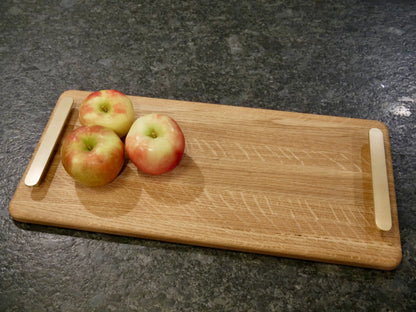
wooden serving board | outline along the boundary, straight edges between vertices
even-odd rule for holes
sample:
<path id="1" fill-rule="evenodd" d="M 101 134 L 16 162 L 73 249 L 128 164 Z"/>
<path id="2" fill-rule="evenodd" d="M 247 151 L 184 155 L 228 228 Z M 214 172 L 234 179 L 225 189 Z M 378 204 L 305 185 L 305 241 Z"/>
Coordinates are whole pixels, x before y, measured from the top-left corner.
<path id="1" fill-rule="evenodd" d="M 140 173 L 129 160 L 115 181 L 103 187 L 85 187 L 75 182 L 65 171 L 61 163 L 58 144 L 41 184 L 35 187 L 25 186 L 23 176 L 10 203 L 9 212 L 17 221 L 203 246 L 388 270 L 395 268 L 401 262 L 401 247 L 388 131 L 384 124 L 374 121 L 210 104 L 131 96 L 137 117 L 150 112 L 164 113 L 175 119 L 183 130 L 186 140 L 185 154 L 179 166 L 169 173 L 159 176 L 152 176 Z M 392 228 L 388 231 L 380 231 L 375 224 L 368 130 L 375 127 L 383 130 L 392 220 Z M 70 90 L 62 94 L 58 102 L 65 96 L 73 96 L 74 104 L 60 140 L 72 130 L 80 125 L 78 119 L 79 105 L 90 92 Z"/>

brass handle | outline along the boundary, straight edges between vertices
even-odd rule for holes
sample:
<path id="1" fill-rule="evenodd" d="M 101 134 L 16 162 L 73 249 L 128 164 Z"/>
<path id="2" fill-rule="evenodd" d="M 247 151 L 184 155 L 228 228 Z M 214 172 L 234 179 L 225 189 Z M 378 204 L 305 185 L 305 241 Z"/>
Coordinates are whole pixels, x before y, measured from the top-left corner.
<path id="1" fill-rule="evenodd" d="M 369 140 L 371 159 L 372 180 L 376 227 L 383 231 L 388 231 L 392 228 L 391 210 L 390 205 L 389 190 L 387 173 L 385 152 L 384 145 L 383 132 L 377 128 L 373 128 L 369 130 Z"/>
<path id="2" fill-rule="evenodd" d="M 58 138 L 63 128 L 73 104 L 73 97 L 64 97 L 56 106 L 45 132 L 41 139 L 39 147 L 36 152 L 25 178 L 25 184 L 28 186 L 34 186 L 39 184 L 48 163 L 51 157 L 53 149 L 54 149 Z"/>

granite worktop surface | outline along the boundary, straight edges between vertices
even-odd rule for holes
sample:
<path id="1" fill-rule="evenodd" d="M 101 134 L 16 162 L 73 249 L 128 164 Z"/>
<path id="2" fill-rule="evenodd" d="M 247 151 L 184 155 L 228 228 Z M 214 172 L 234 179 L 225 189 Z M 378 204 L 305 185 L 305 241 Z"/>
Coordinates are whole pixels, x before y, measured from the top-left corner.
<path id="1" fill-rule="evenodd" d="M 416 311 L 416 181 L 416 1 L 385 0 L 349 1 L 109 1 L 64 0 L 60 1 L 19 1 L 5 0 L 0 2 L 0 305 L 0 311 L 341 311 Z M 126 94 L 336 116 L 379 120 L 389 127 L 402 249 L 402 261 L 395 270 L 385 271 L 229 251 L 20 223 L 13 220 L 7 211 L 10 201 L 60 94 L 66 90 L 96 90 L 108 88 L 118 89 Z"/>

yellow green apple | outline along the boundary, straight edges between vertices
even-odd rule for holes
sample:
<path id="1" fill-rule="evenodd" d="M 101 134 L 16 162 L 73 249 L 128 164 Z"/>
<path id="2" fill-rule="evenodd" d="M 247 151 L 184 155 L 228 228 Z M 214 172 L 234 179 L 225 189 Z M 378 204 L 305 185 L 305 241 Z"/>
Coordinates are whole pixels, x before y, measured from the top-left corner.
<path id="1" fill-rule="evenodd" d="M 68 174 L 81 184 L 89 186 L 101 186 L 109 183 L 117 177 L 123 166 L 125 159 L 124 145 L 119 136 L 111 129 L 98 125 L 94 126 L 83 126 L 76 129 L 66 136 L 62 143 L 61 152 L 62 164 Z"/>
<path id="2" fill-rule="evenodd" d="M 126 95 L 119 91 L 115 90 L 101 90 L 92 93 L 84 99 L 80 106 L 79 113 L 79 119 L 81 124 L 86 126 L 99 125 L 109 128 L 116 132 L 120 137 L 124 137 L 127 133 L 134 121 L 134 109 L 131 100 Z"/>

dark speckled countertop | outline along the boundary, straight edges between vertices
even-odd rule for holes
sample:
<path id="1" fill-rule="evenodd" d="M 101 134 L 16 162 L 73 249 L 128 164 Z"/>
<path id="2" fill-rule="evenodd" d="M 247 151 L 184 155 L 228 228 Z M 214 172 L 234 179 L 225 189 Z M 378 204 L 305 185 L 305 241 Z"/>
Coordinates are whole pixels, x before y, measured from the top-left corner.
<path id="1" fill-rule="evenodd" d="M 2 0 L 0 6 L 0 311 L 416 311 L 416 156 L 416 1 L 384 0 L 352 1 L 166 1 L 89 1 L 83 0 L 41 1 L 22 1 Z M 59 95 L 67 89 L 94 90 L 114 88 L 131 95 L 186 100 L 379 120 L 389 126 L 403 255 L 399 268 L 389 272 L 243 253 L 24 224 L 13 221 L 8 212 L 8 206 Z"/>

